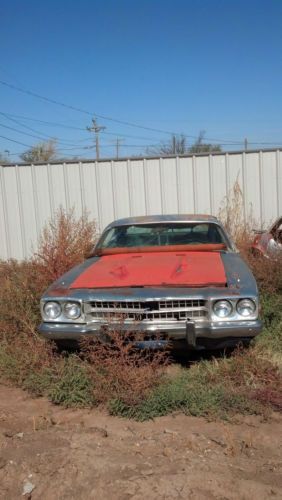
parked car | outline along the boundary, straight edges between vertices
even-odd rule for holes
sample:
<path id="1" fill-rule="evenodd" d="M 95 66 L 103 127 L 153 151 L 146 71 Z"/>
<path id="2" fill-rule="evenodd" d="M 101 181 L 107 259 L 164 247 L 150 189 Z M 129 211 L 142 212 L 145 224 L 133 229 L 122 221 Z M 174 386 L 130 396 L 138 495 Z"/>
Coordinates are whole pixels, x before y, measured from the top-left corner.
<path id="1" fill-rule="evenodd" d="M 180 343 L 185 348 L 221 348 L 247 342 L 261 331 L 261 322 L 258 318 L 259 308 L 257 286 L 254 277 L 221 224 L 215 217 L 203 215 L 160 215 L 156 216 L 134 217 L 118 220 L 110 224 L 104 231 L 89 258 L 65 274 L 48 288 L 41 300 L 42 322 L 38 330 L 44 337 L 58 342 L 79 340 L 84 336 L 94 337 L 104 331 L 105 327 L 133 333 L 142 332 L 145 336 L 142 346 L 158 346 L 170 341 L 175 344 Z"/>
<path id="2" fill-rule="evenodd" d="M 272 225 L 267 231 L 259 230 L 254 230 L 256 235 L 252 244 L 251 250 L 254 255 L 262 256 L 270 258 L 274 258 L 280 255 L 282 258 L 282 217 L 279 217 Z"/>

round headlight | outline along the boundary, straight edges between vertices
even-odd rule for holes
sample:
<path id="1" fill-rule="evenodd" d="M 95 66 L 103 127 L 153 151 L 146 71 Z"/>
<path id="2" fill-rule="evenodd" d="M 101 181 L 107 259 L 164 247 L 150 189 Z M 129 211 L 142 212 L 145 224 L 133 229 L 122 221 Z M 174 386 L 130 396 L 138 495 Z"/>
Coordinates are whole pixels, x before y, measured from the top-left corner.
<path id="1" fill-rule="evenodd" d="M 81 308 L 79 303 L 73 302 L 68 302 L 70 303 L 66 303 L 64 307 L 64 312 L 65 316 L 69 319 L 77 319 L 81 314 Z"/>
<path id="2" fill-rule="evenodd" d="M 43 309 L 44 311 L 44 313 L 47 318 L 52 320 L 58 318 L 61 314 L 61 307 L 59 303 L 55 302 L 46 302 Z"/>
<path id="3" fill-rule="evenodd" d="M 229 316 L 232 312 L 232 306 L 230 302 L 226 300 L 220 300 L 216 302 L 213 307 L 214 314 L 220 318 L 225 318 Z"/>
<path id="4" fill-rule="evenodd" d="M 253 315 L 256 310 L 256 305 L 253 300 L 249 299 L 242 299 L 238 301 L 237 306 L 237 311 L 241 316 L 246 317 Z"/>

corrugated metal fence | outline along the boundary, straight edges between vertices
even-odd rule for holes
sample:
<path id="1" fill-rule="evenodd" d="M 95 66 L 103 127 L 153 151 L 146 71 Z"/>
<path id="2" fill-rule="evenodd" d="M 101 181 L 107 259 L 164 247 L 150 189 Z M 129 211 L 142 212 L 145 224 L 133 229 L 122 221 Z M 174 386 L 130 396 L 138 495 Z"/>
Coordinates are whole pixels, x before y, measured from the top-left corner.
<path id="1" fill-rule="evenodd" d="M 85 208 L 97 222 L 100 231 L 113 219 L 134 215 L 169 213 L 210 213 L 216 215 L 224 199 L 229 194 L 237 178 L 243 192 L 245 216 L 251 211 L 259 224 L 269 222 L 282 213 L 282 150 L 265 151 L 256 151 L 180 157 L 135 159 L 110 161 L 85 161 L 77 163 L 71 162 L 53 164 L 0 166 L 1 189 L 0 212 L 0 258 L 5 259 L 11 257 L 21 259 L 30 255 L 37 242 L 38 237 L 43 226 L 60 205 L 66 208 L 74 207 L 78 216 Z"/>

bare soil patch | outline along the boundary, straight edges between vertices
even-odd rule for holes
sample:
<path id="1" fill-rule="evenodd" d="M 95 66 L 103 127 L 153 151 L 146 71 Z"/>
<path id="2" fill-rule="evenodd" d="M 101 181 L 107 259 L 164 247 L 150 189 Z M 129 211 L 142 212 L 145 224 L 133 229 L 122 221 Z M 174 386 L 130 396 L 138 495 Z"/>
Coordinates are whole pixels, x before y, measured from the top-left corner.
<path id="1" fill-rule="evenodd" d="M 202 418 L 189 417 L 182 414 L 167 416 L 143 423 L 110 416 L 98 410 L 72 410 L 53 405 L 44 398 L 34 399 L 20 389 L 0 385 L 0 499 L 32 498 L 33 500 L 93 498 L 98 499 L 182 499 L 262 499 L 282 497 L 282 458 L 281 427 L 282 417 L 274 412 L 266 421 L 263 417 L 253 416 L 235 418 L 232 422 L 214 421 L 209 422 Z M 34 487 L 33 491 L 22 497 L 24 486 L 30 483 Z"/>

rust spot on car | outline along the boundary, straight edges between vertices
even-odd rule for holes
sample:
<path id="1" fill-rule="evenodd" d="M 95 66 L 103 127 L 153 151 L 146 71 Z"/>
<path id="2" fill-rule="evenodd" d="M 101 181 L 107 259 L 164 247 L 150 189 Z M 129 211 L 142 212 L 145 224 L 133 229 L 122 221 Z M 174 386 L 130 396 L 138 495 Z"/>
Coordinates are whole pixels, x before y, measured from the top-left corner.
<path id="1" fill-rule="evenodd" d="M 103 256 L 119 254 L 139 253 L 174 252 L 180 251 L 187 252 L 206 252 L 219 251 L 226 250 L 226 244 L 220 244 L 207 243 L 203 244 L 196 244 L 176 245 L 154 246 L 130 247 L 125 247 L 103 248 L 97 249 L 96 256 Z"/>
<path id="2" fill-rule="evenodd" d="M 184 255 L 177 255 L 177 257 L 180 256 L 179 261 L 176 266 L 171 275 L 171 277 L 178 276 L 182 273 L 183 273 L 187 272 L 188 268 L 188 263 L 185 255 L 183 254 Z"/>
<path id="3" fill-rule="evenodd" d="M 65 296 L 68 294 L 69 288 L 70 287 L 65 286 L 61 286 L 57 285 L 55 286 L 51 286 L 48 291 L 48 295 L 51 296 Z"/>
<path id="4" fill-rule="evenodd" d="M 240 287 L 236 285 L 231 284 L 228 288 L 231 295 L 238 296 L 240 295 Z"/>
<path id="5" fill-rule="evenodd" d="M 110 274 L 114 276 L 116 278 L 121 279 L 121 280 L 126 278 L 128 275 L 129 274 L 127 268 L 124 266 L 119 266 L 110 271 Z"/>

